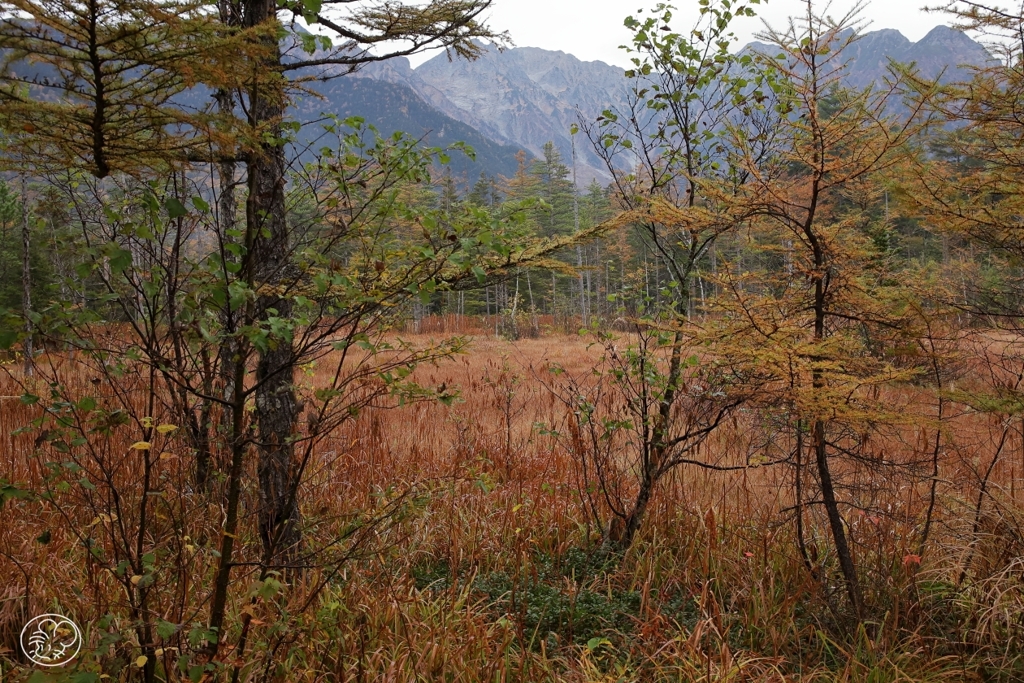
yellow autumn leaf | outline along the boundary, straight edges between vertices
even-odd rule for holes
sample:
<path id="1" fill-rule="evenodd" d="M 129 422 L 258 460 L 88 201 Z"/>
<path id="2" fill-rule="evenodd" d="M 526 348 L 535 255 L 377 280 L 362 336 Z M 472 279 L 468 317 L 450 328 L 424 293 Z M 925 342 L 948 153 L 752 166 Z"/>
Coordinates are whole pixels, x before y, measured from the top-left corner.
<path id="1" fill-rule="evenodd" d="M 155 656 L 162 656 L 164 653 L 164 648 L 159 648 L 154 651 Z"/>
<path id="2" fill-rule="evenodd" d="M 156 431 L 161 434 L 167 434 L 172 432 L 178 429 L 177 425 L 167 424 L 162 424 L 156 427 Z"/>
<path id="3" fill-rule="evenodd" d="M 138 585 L 138 584 L 141 580 L 143 577 L 140 575 L 133 575 L 130 580 L 133 585 Z"/>
<path id="4" fill-rule="evenodd" d="M 150 442 L 140 441 L 131 445 L 130 449 L 139 450 L 149 450 L 151 446 Z"/>
<path id="5" fill-rule="evenodd" d="M 135 664 L 138 668 L 142 668 L 148 661 L 148 656 L 142 655 L 136 659 Z"/>
<path id="6" fill-rule="evenodd" d="M 141 421 L 143 427 L 148 428 L 152 427 L 153 423 L 153 417 L 143 417 Z"/>

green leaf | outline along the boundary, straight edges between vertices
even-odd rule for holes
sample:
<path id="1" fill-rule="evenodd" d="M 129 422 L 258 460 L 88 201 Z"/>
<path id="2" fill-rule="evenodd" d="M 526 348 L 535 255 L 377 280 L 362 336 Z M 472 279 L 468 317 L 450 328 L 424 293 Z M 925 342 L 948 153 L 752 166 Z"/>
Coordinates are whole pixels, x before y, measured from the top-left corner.
<path id="1" fill-rule="evenodd" d="M 6 326 L 0 329 L 0 349 L 5 350 L 9 349 L 14 345 L 18 338 L 18 331 L 12 327 L 6 327 Z"/>
<path id="2" fill-rule="evenodd" d="M 281 582 L 272 577 L 268 577 L 258 586 L 257 594 L 264 599 L 270 599 L 279 592 L 282 586 Z"/>
<path id="3" fill-rule="evenodd" d="M 42 670 L 35 670 L 28 679 L 27 683 L 51 683 L 58 679 L 54 675 L 47 673 Z"/>
<path id="4" fill-rule="evenodd" d="M 83 280 L 89 277 L 93 273 L 94 264 L 89 262 L 84 262 L 75 266 L 75 272 L 79 279 Z"/>
<path id="5" fill-rule="evenodd" d="M 171 219 L 174 219 L 186 215 L 188 212 L 184 205 L 177 199 L 172 197 L 165 200 L 165 206 Z"/>
<path id="6" fill-rule="evenodd" d="M 109 264 L 112 272 L 119 274 L 123 272 L 132 265 L 132 257 L 131 253 L 115 244 L 108 251 Z"/>
<path id="7" fill-rule="evenodd" d="M 157 619 L 156 630 L 161 639 L 169 639 L 176 632 L 178 628 L 176 624 L 159 619 Z"/>
<path id="8" fill-rule="evenodd" d="M 0 505 L 1 505 L 8 500 L 17 499 L 27 499 L 31 497 L 31 492 L 27 490 L 18 488 L 8 483 L 4 479 L 0 479 Z"/>

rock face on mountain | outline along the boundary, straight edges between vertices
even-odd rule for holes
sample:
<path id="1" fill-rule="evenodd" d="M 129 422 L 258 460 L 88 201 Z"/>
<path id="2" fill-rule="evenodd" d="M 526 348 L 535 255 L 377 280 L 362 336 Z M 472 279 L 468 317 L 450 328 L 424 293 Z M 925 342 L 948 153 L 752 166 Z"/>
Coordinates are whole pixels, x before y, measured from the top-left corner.
<path id="1" fill-rule="evenodd" d="M 990 65 L 996 62 L 984 47 L 962 32 L 945 26 L 938 26 L 930 31 L 924 38 L 910 46 L 904 53 L 892 55 L 894 59 L 903 63 L 915 63 L 923 76 L 933 78 L 942 75 L 942 80 L 946 82 L 969 79 L 971 75 L 971 67 L 976 67 Z"/>
<path id="2" fill-rule="evenodd" d="M 630 84 L 622 69 L 599 62 L 584 62 L 564 52 L 527 47 L 500 51 L 488 48 L 477 61 L 450 60 L 442 54 L 413 69 L 405 58 L 368 66 L 355 75 L 406 85 L 433 107 L 502 143 L 520 146 L 539 156 L 544 142 L 553 141 L 567 162 L 571 155 L 570 127 L 580 113 L 586 120 L 594 120 L 603 110 L 621 108 L 626 104 Z M 890 58 L 903 63 L 916 63 L 922 75 L 931 78 L 943 73 L 943 81 L 969 77 L 969 67 L 987 65 L 991 58 L 984 48 L 963 33 L 940 25 L 914 44 L 894 28 L 866 33 L 848 49 L 847 83 L 858 88 L 880 81 L 886 74 Z M 585 140 L 577 140 L 578 172 L 581 186 L 593 178 L 604 181 L 609 177 Z M 763 44 L 753 43 L 744 49 L 772 49 Z"/>
<path id="3" fill-rule="evenodd" d="M 941 77 L 943 83 L 970 78 L 971 68 L 991 64 L 994 60 L 984 47 L 962 32 L 945 26 L 937 26 L 918 42 L 913 43 L 895 29 L 884 29 L 866 33 L 853 42 L 842 55 L 846 65 L 845 82 L 852 87 L 862 88 L 881 81 L 888 75 L 890 60 L 907 65 L 914 64 L 923 78 Z M 766 44 L 754 42 L 748 45 L 744 50 L 771 51 L 775 48 Z M 849 32 L 841 37 L 849 37 Z"/>
<path id="4" fill-rule="evenodd" d="M 501 53 L 491 50 L 474 62 L 459 61 L 449 62 L 442 56 L 430 60 L 414 71 L 427 86 L 444 95 L 445 99 L 437 103 L 451 116 L 461 116 L 480 130 L 509 141 L 521 140 L 528 141 L 524 146 L 537 154 L 545 141 L 565 142 L 569 128 L 577 119 L 577 108 L 584 117 L 595 118 L 603 109 L 624 104 L 627 86 L 621 69 L 598 62 L 583 62 L 569 54 L 532 48 L 520 48 Z"/>
<path id="5" fill-rule="evenodd" d="M 584 62 L 567 53 L 531 48 L 517 48 L 501 52 L 488 48 L 476 62 L 450 61 L 442 54 L 412 70 L 407 60 L 396 60 L 358 72 L 360 76 L 406 84 L 439 110 L 502 142 L 521 146 L 539 157 L 545 142 L 552 141 L 568 163 L 572 153 L 570 128 L 580 114 L 591 121 L 606 109 L 625 105 L 629 84 L 622 69 L 599 62 Z M 584 186 L 591 178 L 609 179 L 586 142 L 577 144 L 579 184 Z"/>

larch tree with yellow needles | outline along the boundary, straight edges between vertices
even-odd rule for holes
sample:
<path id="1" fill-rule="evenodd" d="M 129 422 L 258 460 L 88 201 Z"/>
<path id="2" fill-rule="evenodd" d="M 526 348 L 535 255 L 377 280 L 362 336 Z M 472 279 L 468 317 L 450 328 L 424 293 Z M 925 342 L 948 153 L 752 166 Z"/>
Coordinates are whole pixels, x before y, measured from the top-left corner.
<path id="1" fill-rule="evenodd" d="M 76 168 L 102 178 L 116 172 L 134 173 L 180 168 L 210 143 L 210 135 L 218 131 L 211 117 L 202 111 L 181 105 L 188 90 L 201 85 L 240 86 L 238 67 L 256 51 L 254 40 L 220 30 L 203 3 L 108 0 L 38 2 L 31 0 L 5 0 L 0 3 L 0 124 L 5 135 L 4 164 L 34 171 Z"/>
<path id="2" fill-rule="evenodd" d="M 783 29 L 769 29 L 762 37 L 772 43 L 758 62 L 776 75 L 775 139 L 768 155 L 741 125 L 735 127 L 729 144 L 735 155 L 731 162 L 747 182 L 718 194 L 717 201 L 742 203 L 750 218 L 748 231 L 764 244 L 767 261 L 760 267 L 722 274 L 725 295 L 719 301 L 723 318 L 722 348 L 775 376 L 761 389 L 774 391 L 767 410 L 787 412 L 794 431 L 795 511 L 800 550 L 809 569 L 822 580 L 817 549 L 806 546 L 805 516 L 822 509 L 850 605 L 857 618 L 865 617 L 865 600 L 857 565 L 849 511 L 867 508 L 870 487 L 881 481 L 874 473 L 881 468 L 899 472 L 901 467 L 872 452 L 870 433 L 902 421 L 899 406 L 886 404 L 884 386 L 911 378 L 916 370 L 898 365 L 892 353 L 913 330 L 907 303 L 914 294 L 893 269 L 893 260 L 876 238 L 888 219 L 879 210 L 885 174 L 910 160 L 912 138 L 921 130 L 924 95 L 904 102 L 900 88 L 906 76 L 894 66 L 887 81 L 859 91 L 843 88 L 841 81 L 846 65 L 846 49 L 855 39 L 856 9 L 836 21 L 826 16 L 828 5 L 819 14 L 808 0 L 805 13 Z"/>
<path id="3" fill-rule="evenodd" d="M 940 230 L 988 249 L 995 258 L 1016 269 L 1024 258 L 1024 195 L 1021 191 L 1024 171 L 1024 121 L 1019 114 L 1024 93 L 1024 10 L 1008 11 L 987 3 L 953 2 L 942 7 L 957 20 L 959 28 L 976 31 L 993 36 L 992 52 L 1001 58 L 977 69 L 970 81 L 942 86 L 933 102 L 934 113 L 945 128 L 935 130 L 936 143 L 946 153 L 922 160 L 900 186 L 900 198 L 914 211 L 929 218 Z M 980 282 L 963 304 L 1019 330 L 1021 281 L 1017 278 L 1001 278 Z"/>

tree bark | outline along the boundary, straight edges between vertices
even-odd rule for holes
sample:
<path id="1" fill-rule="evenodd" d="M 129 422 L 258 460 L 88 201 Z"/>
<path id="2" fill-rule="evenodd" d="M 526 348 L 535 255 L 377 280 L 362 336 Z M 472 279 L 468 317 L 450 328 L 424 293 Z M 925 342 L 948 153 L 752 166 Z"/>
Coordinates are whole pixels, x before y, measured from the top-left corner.
<path id="1" fill-rule="evenodd" d="M 611 533 L 617 529 L 614 525 L 610 525 L 607 533 L 611 536 L 608 540 L 614 543 L 618 550 L 624 551 L 630 548 L 641 525 L 651 498 L 656 481 L 652 476 L 647 476 L 642 482 L 632 510 L 625 520 L 619 537 L 615 538 Z"/>
<path id="2" fill-rule="evenodd" d="M 850 601 L 858 620 L 863 618 L 863 605 L 858 577 L 837 500 L 829 466 L 826 436 L 826 421 L 821 418 L 815 418 L 812 423 L 812 438 L 823 501 Z M 812 228 L 813 211 L 817 198 L 817 187 L 812 197 L 812 209 L 805 227 L 805 232 L 812 247 L 816 275 L 814 279 L 815 286 L 814 299 L 814 341 L 819 344 L 823 342 L 826 334 L 825 323 L 827 312 L 824 273 L 827 268 L 825 251 Z M 815 393 L 820 394 L 826 389 L 826 380 L 821 369 L 816 366 L 812 372 L 812 383 Z M 819 362 L 824 359 L 816 358 Z"/>
<path id="3" fill-rule="evenodd" d="M 295 356 L 292 339 L 272 339 L 269 348 L 261 351 L 256 368 L 256 415 L 259 439 L 258 477 L 259 481 L 258 525 L 264 547 L 265 560 L 270 564 L 287 565 L 300 550 L 301 533 L 293 458 L 293 434 L 299 411 L 293 383 Z M 292 313 L 292 302 L 273 290 L 293 275 L 285 201 L 285 149 L 279 142 L 282 130 L 280 124 L 285 112 L 283 93 L 257 81 L 248 93 L 250 121 L 264 142 L 249 155 L 246 212 L 247 229 L 255 236 L 252 258 L 257 286 L 265 290 L 257 299 L 257 317 L 264 321 L 271 317 L 289 319 Z M 276 3 L 272 0 L 247 0 L 245 13 L 246 25 L 253 26 L 276 20 Z M 280 69 L 280 54 L 276 49 L 264 65 L 266 74 Z"/>
<path id="4" fill-rule="evenodd" d="M 24 374 L 30 377 L 33 373 L 33 326 L 29 316 L 32 310 L 31 293 L 31 273 L 30 254 L 31 238 L 29 226 L 27 198 L 25 176 L 21 177 L 22 231 L 22 277 L 23 299 L 23 311 L 26 335 L 24 345 Z"/>
<path id="5" fill-rule="evenodd" d="M 235 378 L 234 367 L 239 350 L 239 341 L 234 335 L 237 329 L 238 312 L 230 309 L 230 304 L 226 304 L 221 316 L 224 335 L 218 355 L 218 366 L 224 402 L 221 412 L 221 424 L 225 426 L 233 424 L 232 407 L 235 402 Z M 235 161 L 222 161 L 217 168 L 218 174 L 217 223 L 221 239 L 226 244 L 237 239 L 230 233 L 235 227 L 237 208 L 235 191 L 236 165 Z M 222 89 L 215 96 L 219 111 L 226 117 L 234 112 L 235 99 L 233 93 Z M 228 8 L 222 8 L 222 19 L 226 24 L 234 20 Z M 222 258 L 228 261 L 237 258 L 225 248 L 222 252 Z M 212 463 L 206 463 L 204 469 L 208 471 Z"/>
<path id="6" fill-rule="evenodd" d="M 824 504 L 850 601 L 859 620 L 863 615 L 863 606 L 858 577 L 845 531 L 844 523 L 839 509 L 829 467 L 825 434 L 825 421 L 818 419 L 813 422 L 813 438 L 818 471 Z"/>

